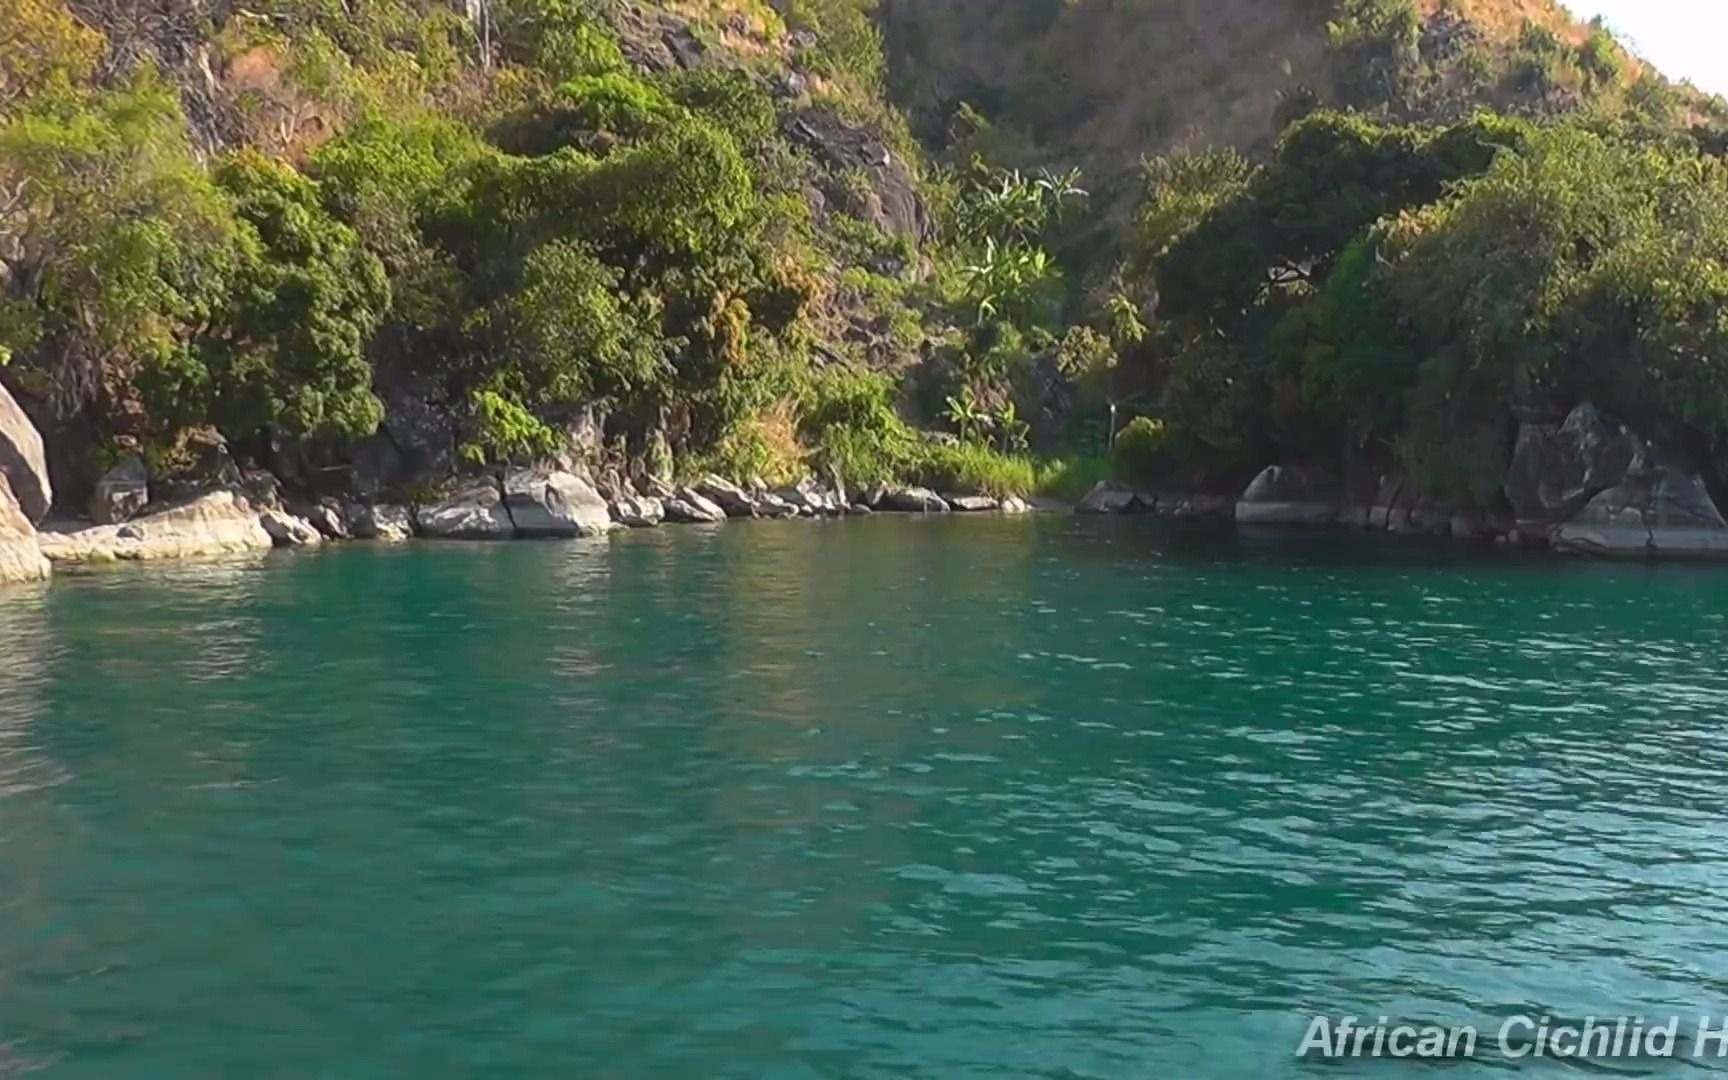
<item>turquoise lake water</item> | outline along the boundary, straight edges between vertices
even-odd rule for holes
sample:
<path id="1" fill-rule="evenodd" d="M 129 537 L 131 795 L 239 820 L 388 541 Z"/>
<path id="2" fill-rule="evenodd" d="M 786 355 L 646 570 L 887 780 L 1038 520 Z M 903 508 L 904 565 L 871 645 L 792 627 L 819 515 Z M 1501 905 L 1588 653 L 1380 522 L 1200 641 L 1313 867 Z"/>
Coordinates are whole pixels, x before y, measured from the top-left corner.
<path id="1" fill-rule="evenodd" d="M 1728 569 L 1595 565 L 1333 539 L 1259 539 L 1138 522 L 875 519 L 664 530 L 571 544 L 418 546 L 121 569 L 0 596 L 0 1077 L 612 1077 L 867 1078 L 1506 1075 L 1497 1061 L 1435 1067 L 1297 1062 L 1294 1048 L 1315 1013 L 1488 1025 L 1510 1015 L 1728 1014 Z"/>

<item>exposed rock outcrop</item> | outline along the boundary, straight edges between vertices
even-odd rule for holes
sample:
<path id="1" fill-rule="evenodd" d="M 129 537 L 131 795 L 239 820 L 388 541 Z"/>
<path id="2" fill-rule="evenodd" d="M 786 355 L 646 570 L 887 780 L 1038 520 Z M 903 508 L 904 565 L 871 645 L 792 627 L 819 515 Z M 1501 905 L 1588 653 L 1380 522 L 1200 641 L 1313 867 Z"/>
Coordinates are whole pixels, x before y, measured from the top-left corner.
<path id="1" fill-rule="evenodd" d="M 347 540 L 352 538 L 352 530 L 344 510 L 336 500 L 327 498 L 317 503 L 304 507 L 300 515 L 316 529 L 323 538 L 333 540 Z"/>
<path id="2" fill-rule="evenodd" d="M 518 535 L 524 538 L 569 538 L 603 535 L 612 529 L 612 519 L 606 502 L 589 481 L 571 472 L 546 469 L 517 469 L 506 475 L 502 487 L 504 508 Z"/>
<path id="3" fill-rule="evenodd" d="M 1128 486 L 1115 481 L 1099 481 L 1075 508 L 1078 513 L 1089 515 L 1120 515 L 1152 512 L 1153 505 Z"/>
<path id="4" fill-rule="evenodd" d="M 502 540 L 515 538 L 516 529 L 510 514 L 504 509 L 502 492 L 494 478 L 475 478 L 460 486 L 447 497 L 416 509 L 414 518 L 416 530 L 420 535 L 434 539 L 473 540 Z"/>
<path id="5" fill-rule="evenodd" d="M 148 472 L 144 461 L 135 454 L 123 459 L 100 478 L 95 486 L 89 506 L 89 514 L 92 522 L 98 525 L 120 524 L 135 517 L 147 507 L 150 497 Z"/>
<path id="6" fill-rule="evenodd" d="M 982 495 L 955 495 L 945 493 L 940 497 L 957 513 L 978 513 L 995 511 L 1001 508 L 1001 502 L 993 497 Z"/>
<path id="7" fill-rule="evenodd" d="M 369 506 L 356 504 L 348 508 L 348 517 L 355 539 L 389 542 L 401 542 L 413 539 L 414 533 L 413 517 L 408 508 L 399 505 L 379 504 Z"/>
<path id="8" fill-rule="evenodd" d="M 7 474 L 0 471 L 0 585 L 14 584 L 46 580 L 50 575 L 50 563 L 42 554 L 34 525 L 23 511 L 12 492 Z"/>
<path id="9" fill-rule="evenodd" d="M 611 502 L 609 507 L 612 520 L 621 525 L 632 528 L 650 528 L 658 526 L 667 516 L 664 503 L 659 498 L 638 495 L 623 497 Z"/>
<path id="10" fill-rule="evenodd" d="M 268 551 L 275 543 L 260 521 L 258 510 L 244 494 L 224 490 L 205 493 L 174 506 L 150 512 L 123 525 L 104 525 L 68 531 L 49 529 L 39 535 L 42 551 L 51 561 L 71 563 L 169 559 Z"/>
<path id="11" fill-rule="evenodd" d="M 1252 481 L 1236 504 L 1235 513 L 1237 523 L 1247 525 L 1313 525 L 1339 522 L 1345 515 L 1342 488 L 1330 479 L 1302 468 L 1286 466 L 1271 466 L 1264 470 Z"/>
<path id="12" fill-rule="evenodd" d="M 1550 538 L 1555 549 L 1577 553 L 1610 556 L 1728 557 L 1728 526 L 1701 478 L 1677 462 L 1663 461 L 1660 455 L 1645 449 L 1633 463 L 1619 483 L 1595 496 L 1584 508 L 1553 530 Z"/>
<path id="13" fill-rule="evenodd" d="M 259 516 L 260 523 L 277 547 L 301 548 L 306 547 L 320 547 L 325 536 L 306 519 L 279 510 L 266 509 Z"/>
<path id="14" fill-rule="evenodd" d="M 916 182 L 908 162 L 901 160 L 886 143 L 867 128 L 849 122 L 830 108 L 811 108 L 788 119 L 785 130 L 793 140 L 810 148 L 835 176 L 862 176 L 868 184 L 854 186 L 835 183 L 821 193 L 848 213 L 870 223 L 888 235 L 920 241 L 930 236 L 931 221 L 918 195 Z"/>
<path id="15" fill-rule="evenodd" d="M 929 489 L 916 486 L 890 488 L 883 493 L 876 506 L 878 510 L 906 513 L 948 513 L 951 509 L 945 500 Z"/>
<path id="16" fill-rule="evenodd" d="M 680 489 L 673 497 L 662 500 L 666 520 L 676 523 L 697 524 L 712 524 L 725 522 L 728 518 L 725 510 L 693 487 L 687 486 Z"/>
<path id="17" fill-rule="evenodd" d="M 383 387 L 380 392 L 384 415 L 381 433 L 387 437 L 388 446 L 375 444 L 361 486 L 382 489 L 404 476 L 444 476 L 450 471 L 456 460 L 457 431 L 454 419 L 456 411 L 442 402 L 429 384 L 410 381 Z M 388 450 L 396 450 L 395 458 Z"/>
<path id="18" fill-rule="evenodd" d="M 691 490 L 713 504 L 719 506 L 730 518 L 750 518 L 758 515 L 758 505 L 756 500 L 740 486 L 719 476 L 709 475 L 698 481 Z"/>
<path id="19" fill-rule="evenodd" d="M 1609 423 L 1592 404 L 1585 403 L 1574 408 L 1561 425 L 1522 424 L 1503 488 L 1521 531 L 1538 536 L 1575 515 L 1600 494 L 1618 485 L 1645 451 L 1643 441 L 1623 426 Z"/>
<path id="20" fill-rule="evenodd" d="M 34 425 L 4 386 L 0 384 L 0 473 L 9 483 L 11 498 L 23 516 L 33 524 L 42 521 L 49 513 L 53 500 L 53 490 L 50 482 L 42 439 Z"/>

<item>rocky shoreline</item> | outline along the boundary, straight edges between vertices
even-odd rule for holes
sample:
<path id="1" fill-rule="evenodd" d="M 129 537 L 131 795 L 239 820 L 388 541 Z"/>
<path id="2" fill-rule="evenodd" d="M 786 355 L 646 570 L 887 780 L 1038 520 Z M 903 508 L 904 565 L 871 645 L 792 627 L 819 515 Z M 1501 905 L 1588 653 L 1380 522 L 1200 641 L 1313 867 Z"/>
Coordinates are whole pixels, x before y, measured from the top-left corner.
<path id="1" fill-rule="evenodd" d="M 731 520 L 821 518 L 869 514 L 1023 514 L 1034 508 L 1026 499 L 942 492 L 914 486 L 877 486 L 850 494 L 839 475 L 778 488 L 710 475 L 680 486 L 648 476 L 639 485 L 612 468 L 594 474 L 573 461 L 473 475 L 455 481 L 411 504 L 327 497 L 300 501 L 284 497 L 280 481 L 266 470 L 233 468 L 220 486 L 156 498 L 145 465 L 135 458 L 120 462 L 97 485 L 88 521 L 50 521 L 54 499 L 39 435 L 0 388 L 0 584 L 47 580 L 54 566 L 182 558 L 320 546 L 334 541 L 497 540 L 597 537 L 613 531 L 681 524 L 717 525 Z M 1239 496 L 1144 491 L 1112 481 L 1098 484 L 1074 510 L 1092 515 L 1148 515 L 1177 519 L 1231 521 L 1241 528 L 1344 527 L 1397 534 L 1442 536 L 1592 556 L 1685 558 L 1728 558 L 1728 526 L 1702 479 L 1662 449 L 1582 404 L 1559 424 L 1524 424 L 1503 486 L 1510 514 L 1484 515 L 1429 503 L 1402 477 L 1382 477 L 1369 493 L 1300 466 L 1269 466 Z"/>
<path id="2" fill-rule="evenodd" d="M 1115 482 L 1102 482 L 1079 504 L 1080 513 L 1134 514 L 1226 520 L 1246 528 L 1323 527 L 1442 537 L 1592 557 L 1690 559 L 1728 558 L 1728 526 L 1702 475 L 1687 467 L 1679 455 L 1606 418 L 1589 403 L 1578 405 L 1560 423 L 1523 423 L 1501 488 L 1510 512 L 1484 512 L 1436 504 L 1420 496 L 1407 477 L 1384 475 L 1356 488 L 1320 471 L 1293 465 L 1274 465 L 1261 472 L 1240 496 L 1147 493 Z"/>

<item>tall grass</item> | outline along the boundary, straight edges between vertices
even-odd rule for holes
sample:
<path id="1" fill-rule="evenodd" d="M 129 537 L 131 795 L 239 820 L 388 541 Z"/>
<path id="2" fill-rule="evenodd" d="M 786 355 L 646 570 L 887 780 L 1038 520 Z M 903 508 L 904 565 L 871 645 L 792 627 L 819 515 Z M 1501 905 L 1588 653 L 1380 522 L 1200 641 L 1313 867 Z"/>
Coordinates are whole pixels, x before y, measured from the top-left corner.
<path id="1" fill-rule="evenodd" d="M 915 478 L 920 482 L 941 492 L 960 494 L 981 494 L 999 497 L 1028 494 L 1035 489 L 1037 477 L 1037 464 L 1029 457 L 1006 454 L 977 443 L 944 444 L 934 443 L 927 446 Z"/>
<path id="2" fill-rule="evenodd" d="M 1078 502 L 1100 482 L 1112 478 L 1113 468 L 1109 458 L 1094 454 L 1077 454 L 1049 460 L 1040 463 L 1035 486 L 1030 490 L 1039 495 L 1069 502 Z"/>

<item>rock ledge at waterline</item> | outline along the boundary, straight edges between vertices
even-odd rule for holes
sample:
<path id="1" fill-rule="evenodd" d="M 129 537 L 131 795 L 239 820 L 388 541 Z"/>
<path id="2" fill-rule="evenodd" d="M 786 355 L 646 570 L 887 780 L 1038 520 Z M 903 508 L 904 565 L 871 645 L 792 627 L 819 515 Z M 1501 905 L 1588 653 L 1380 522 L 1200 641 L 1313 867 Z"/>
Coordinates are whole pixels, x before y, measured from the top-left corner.
<path id="1" fill-rule="evenodd" d="M 1502 485 L 1510 514 L 1504 517 L 1440 505 L 1426 498 L 1405 478 L 1394 474 L 1376 478 L 1362 491 L 1322 472 L 1296 465 L 1272 465 L 1258 474 L 1238 498 L 1206 495 L 1147 493 L 1111 480 L 1098 484 L 1078 506 L 1081 513 L 1106 515 L 1151 515 L 1232 520 L 1240 527 L 1342 526 L 1385 533 L 1444 536 L 1593 556 L 1631 558 L 1728 558 L 1728 526 L 1703 477 L 1675 453 L 1604 417 L 1593 405 L 1580 403 L 1560 423 L 1523 423 Z"/>

